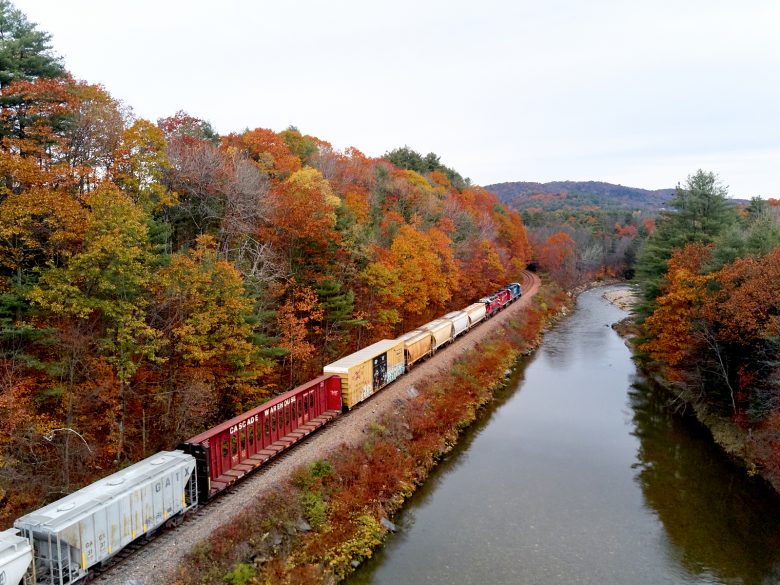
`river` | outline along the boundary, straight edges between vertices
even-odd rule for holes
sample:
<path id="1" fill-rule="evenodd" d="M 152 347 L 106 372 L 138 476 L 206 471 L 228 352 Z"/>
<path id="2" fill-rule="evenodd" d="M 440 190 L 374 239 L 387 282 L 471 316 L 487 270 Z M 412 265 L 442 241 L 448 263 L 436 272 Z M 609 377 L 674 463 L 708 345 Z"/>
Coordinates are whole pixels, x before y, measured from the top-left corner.
<path id="1" fill-rule="evenodd" d="M 580 295 L 575 312 L 547 333 L 537 353 L 520 365 L 509 387 L 498 395 L 491 407 L 397 518 L 398 531 L 380 552 L 356 572 L 349 584 L 629 584 L 722 584 L 767 585 L 780 583 L 780 500 L 759 478 L 748 478 L 744 470 L 731 463 L 713 444 L 706 431 L 695 420 L 672 410 L 664 392 L 650 387 L 635 368 L 629 350 L 610 326 L 627 314 L 603 299 L 603 287 Z"/>

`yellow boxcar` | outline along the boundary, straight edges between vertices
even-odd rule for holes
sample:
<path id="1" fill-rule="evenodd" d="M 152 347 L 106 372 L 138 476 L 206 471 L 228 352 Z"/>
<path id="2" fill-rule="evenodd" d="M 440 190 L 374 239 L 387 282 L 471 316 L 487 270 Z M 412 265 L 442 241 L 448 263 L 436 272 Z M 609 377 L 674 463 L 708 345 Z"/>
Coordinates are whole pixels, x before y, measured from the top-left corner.
<path id="1" fill-rule="evenodd" d="M 399 337 L 398 340 L 404 343 L 405 358 L 407 370 L 417 361 L 431 355 L 433 344 L 433 338 L 430 331 L 418 329 L 407 333 Z"/>
<path id="2" fill-rule="evenodd" d="M 394 380 L 405 372 L 404 345 L 403 341 L 397 340 L 382 340 L 324 367 L 323 371 L 327 374 L 336 374 L 341 378 L 342 402 L 344 408 L 348 409 L 369 397 L 380 389 Z"/>

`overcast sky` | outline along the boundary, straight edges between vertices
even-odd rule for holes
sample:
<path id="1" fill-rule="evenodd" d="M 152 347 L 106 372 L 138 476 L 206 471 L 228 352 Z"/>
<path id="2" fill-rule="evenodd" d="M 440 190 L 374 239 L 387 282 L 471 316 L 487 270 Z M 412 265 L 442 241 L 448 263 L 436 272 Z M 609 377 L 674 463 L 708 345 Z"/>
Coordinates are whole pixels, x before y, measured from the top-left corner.
<path id="1" fill-rule="evenodd" d="M 776 0 L 656 0 L 641 2 L 620 0 L 394 1 L 196 0 L 15 0 L 15 5 L 53 36 L 53 47 L 76 78 L 99 84 L 132 107 L 137 115 L 153 121 L 181 110 L 210 121 L 220 134 L 263 126 L 278 131 L 293 125 L 342 149 L 351 145 L 374 157 L 405 144 L 424 154 L 433 150 L 447 164 L 480 185 L 507 181 L 600 180 L 646 188 L 672 187 L 700 168 L 718 173 L 733 197 L 780 196 L 780 3 Z"/>

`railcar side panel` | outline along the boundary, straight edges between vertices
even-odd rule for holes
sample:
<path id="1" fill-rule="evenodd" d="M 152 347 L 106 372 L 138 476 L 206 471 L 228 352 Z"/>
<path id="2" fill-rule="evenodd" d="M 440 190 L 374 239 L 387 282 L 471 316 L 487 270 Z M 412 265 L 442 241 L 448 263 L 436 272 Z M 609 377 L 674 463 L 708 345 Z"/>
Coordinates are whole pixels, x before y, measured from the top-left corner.
<path id="1" fill-rule="evenodd" d="M 443 319 L 449 320 L 452 324 L 453 328 L 452 335 L 455 338 L 467 332 L 470 326 L 468 314 L 464 311 L 454 311 L 445 315 Z"/>
<path id="2" fill-rule="evenodd" d="M 484 319 L 486 315 L 486 308 L 484 303 L 475 303 L 465 308 L 464 311 L 468 314 L 470 323 L 470 327 L 474 327 L 478 323 Z"/>
<path id="3" fill-rule="evenodd" d="M 324 370 L 326 374 L 338 375 L 342 382 L 342 402 L 345 409 L 351 408 L 400 376 L 405 371 L 404 342 L 400 339 L 393 340 L 382 340 L 325 366 Z"/>
<path id="4" fill-rule="evenodd" d="M 164 518 L 181 513 L 197 505 L 194 474 L 195 462 L 193 457 L 179 451 L 159 453 L 16 520 L 15 525 L 33 545 L 38 580 L 53 585 L 61 585 L 74 582 L 86 576 L 88 569 L 107 559 L 136 538 L 154 530 L 164 522 Z M 156 503 L 154 494 L 159 494 L 171 484 L 175 485 L 176 497 L 171 500 L 171 508 L 166 508 L 161 497 Z"/>
<path id="5" fill-rule="evenodd" d="M 182 443 L 180 448 L 196 457 L 198 464 L 198 489 L 202 502 L 207 500 L 337 415 L 341 410 L 341 385 L 338 377 L 327 375 L 315 379 L 229 420 Z"/>
<path id="6" fill-rule="evenodd" d="M 449 320 L 440 318 L 430 322 L 422 326 L 421 329 L 425 329 L 430 331 L 434 339 L 433 348 L 434 351 L 450 342 L 453 338 L 453 323 Z"/>
<path id="7" fill-rule="evenodd" d="M 401 336 L 397 339 L 404 342 L 405 363 L 407 371 L 415 363 L 420 360 L 431 355 L 433 346 L 433 339 L 430 331 L 421 329 L 417 329 Z"/>
<path id="8" fill-rule="evenodd" d="M 32 548 L 28 540 L 19 535 L 18 529 L 8 529 L 0 533 L 0 583 L 4 583 L 8 585 L 17 585 L 27 573 L 33 558 Z"/>

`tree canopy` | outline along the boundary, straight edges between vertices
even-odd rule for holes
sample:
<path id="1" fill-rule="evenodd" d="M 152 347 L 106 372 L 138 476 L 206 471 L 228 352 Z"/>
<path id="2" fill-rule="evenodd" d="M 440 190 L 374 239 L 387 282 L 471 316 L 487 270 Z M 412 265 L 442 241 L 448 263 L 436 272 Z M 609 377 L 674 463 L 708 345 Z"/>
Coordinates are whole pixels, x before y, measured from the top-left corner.
<path id="1" fill-rule="evenodd" d="M 0 0 L 0 91 L 12 82 L 21 80 L 32 81 L 40 77 L 51 78 L 63 75 L 65 71 L 60 58 L 55 55 L 50 44 L 51 37 L 48 33 L 38 30 L 36 25 L 29 22 L 24 14 L 13 6 L 10 0 Z"/>

